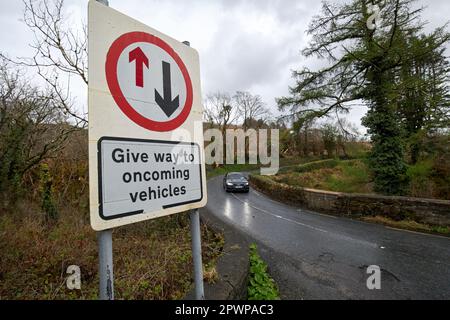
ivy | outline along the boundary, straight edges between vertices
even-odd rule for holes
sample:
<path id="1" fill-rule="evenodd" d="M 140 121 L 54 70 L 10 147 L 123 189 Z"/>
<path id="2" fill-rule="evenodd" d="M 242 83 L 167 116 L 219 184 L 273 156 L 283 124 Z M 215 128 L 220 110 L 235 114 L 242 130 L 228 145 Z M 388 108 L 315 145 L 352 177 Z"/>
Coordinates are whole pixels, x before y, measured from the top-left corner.
<path id="1" fill-rule="evenodd" d="M 55 203 L 53 195 L 53 189 L 52 185 L 53 183 L 51 175 L 47 164 L 43 163 L 41 164 L 40 179 L 40 190 L 42 201 L 41 207 L 44 211 L 46 215 L 47 220 L 57 220 L 58 214 Z"/>

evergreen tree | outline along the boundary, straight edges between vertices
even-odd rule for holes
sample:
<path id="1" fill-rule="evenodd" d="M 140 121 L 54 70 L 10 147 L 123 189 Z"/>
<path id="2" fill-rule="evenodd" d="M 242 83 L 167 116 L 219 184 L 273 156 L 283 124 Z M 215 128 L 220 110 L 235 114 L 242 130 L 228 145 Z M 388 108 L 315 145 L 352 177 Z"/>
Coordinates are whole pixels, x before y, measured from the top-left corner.
<path id="1" fill-rule="evenodd" d="M 366 104 L 369 109 L 363 121 L 372 139 L 373 148 L 370 155 L 369 164 L 374 175 L 375 191 L 388 194 L 401 194 L 406 184 L 405 175 L 407 166 L 404 155 L 404 127 L 399 117 L 400 106 L 397 87 L 403 80 L 399 72 L 403 69 L 408 68 L 419 58 L 440 50 L 449 37 L 442 27 L 426 37 L 436 40 L 419 52 L 410 52 L 404 38 L 420 35 L 423 26 L 419 19 L 422 8 L 412 9 L 413 0 L 392 0 L 380 1 L 354 0 L 349 3 L 335 5 L 324 2 L 321 15 L 314 18 L 308 30 L 313 39 L 303 53 L 307 57 L 315 56 L 330 61 L 330 65 L 317 71 L 312 71 L 306 68 L 294 73 L 296 85 L 290 89 L 290 96 L 277 99 L 280 110 L 289 108 L 293 114 L 308 118 L 321 117 L 334 112 L 349 112 L 349 103 L 353 102 Z"/>
<path id="2" fill-rule="evenodd" d="M 424 146 L 422 141 L 426 135 L 438 132 L 440 129 L 449 127 L 450 104 L 448 82 L 449 68 L 449 64 L 444 54 L 445 48 L 439 48 L 436 43 L 437 39 L 433 36 L 427 37 L 423 35 L 419 37 L 414 35 L 405 38 L 405 53 L 409 56 L 406 63 L 401 66 L 395 90 L 395 98 L 397 101 L 399 115 L 403 125 L 410 161 L 414 165 L 418 160 Z M 429 47 L 438 49 L 430 51 Z"/>

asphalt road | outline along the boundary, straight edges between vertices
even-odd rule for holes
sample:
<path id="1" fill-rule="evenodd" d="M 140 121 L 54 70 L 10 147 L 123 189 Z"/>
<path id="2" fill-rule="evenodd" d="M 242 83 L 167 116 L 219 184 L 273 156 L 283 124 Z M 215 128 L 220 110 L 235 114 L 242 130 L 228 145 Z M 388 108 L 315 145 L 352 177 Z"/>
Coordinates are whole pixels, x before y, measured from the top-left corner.
<path id="1" fill-rule="evenodd" d="M 272 200 L 258 192 L 251 189 L 249 193 L 226 193 L 222 188 L 222 177 L 215 177 L 208 182 L 208 211 L 226 223 L 234 226 L 260 244 L 260 253 L 269 266 L 269 271 L 278 284 L 283 299 L 450 299 L 450 239 L 442 237 L 392 229 L 384 226 L 347 219 L 324 215 L 286 205 Z M 381 267 L 381 290 L 369 290 L 366 285 L 367 269 L 371 264 Z"/>

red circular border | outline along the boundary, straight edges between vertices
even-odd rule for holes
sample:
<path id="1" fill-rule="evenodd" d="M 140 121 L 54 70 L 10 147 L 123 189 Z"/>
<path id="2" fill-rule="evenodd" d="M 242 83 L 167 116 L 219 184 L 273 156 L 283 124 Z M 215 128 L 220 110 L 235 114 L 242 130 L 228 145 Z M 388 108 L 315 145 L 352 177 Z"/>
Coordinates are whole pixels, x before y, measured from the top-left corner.
<path id="1" fill-rule="evenodd" d="M 176 52 L 165 42 L 161 39 L 153 35 L 143 32 L 131 32 L 122 35 L 113 42 L 107 54 L 105 66 L 107 83 L 110 91 L 116 103 L 125 115 L 138 125 L 149 130 L 163 132 L 173 130 L 182 125 L 190 113 L 193 101 L 193 92 L 191 80 L 189 74 L 185 65 Z M 169 121 L 165 122 L 154 121 L 143 116 L 134 109 L 127 101 L 120 87 L 117 76 L 117 66 L 119 57 L 123 50 L 131 44 L 136 42 L 144 42 L 156 45 L 168 53 L 174 59 L 181 71 L 186 85 L 186 101 L 180 114 L 175 118 Z"/>

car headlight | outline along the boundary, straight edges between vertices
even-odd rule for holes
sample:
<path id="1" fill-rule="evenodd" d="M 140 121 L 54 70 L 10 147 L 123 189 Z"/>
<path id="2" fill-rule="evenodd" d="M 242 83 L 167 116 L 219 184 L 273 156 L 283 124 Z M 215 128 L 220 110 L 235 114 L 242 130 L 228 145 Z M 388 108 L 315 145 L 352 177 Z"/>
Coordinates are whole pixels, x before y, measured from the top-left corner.
<path id="1" fill-rule="evenodd" d="M 249 185 L 249 182 L 245 182 L 244 185 L 247 186 Z"/>
<path id="2" fill-rule="evenodd" d="M 229 182 L 225 183 L 229 186 L 233 186 L 233 183 Z"/>

